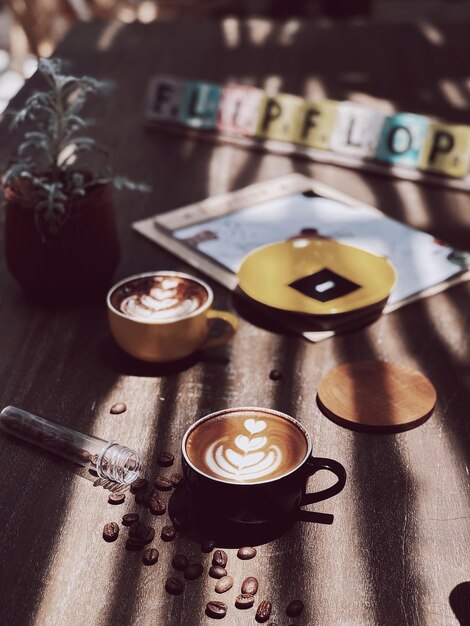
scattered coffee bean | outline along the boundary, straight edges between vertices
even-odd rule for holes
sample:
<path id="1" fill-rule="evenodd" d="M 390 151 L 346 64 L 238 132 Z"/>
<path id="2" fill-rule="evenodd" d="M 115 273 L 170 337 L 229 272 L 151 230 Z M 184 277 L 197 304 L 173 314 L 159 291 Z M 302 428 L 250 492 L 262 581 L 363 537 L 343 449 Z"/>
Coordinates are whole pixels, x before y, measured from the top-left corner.
<path id="1" fill-rule="evenodd" d="M 174 556 L 171 563 L 173 567 L 177 570 L 182 571 L 186 569 L 188 567 L 189 563 L 187 557 L 180 553 L 178 553 L 174 555 Z"/>
<path id="2" fill-rule="evenodd" d="M 247 594 L 254 595 L 257 593 L 258 589 L 258 580 L 254 577 L 248 577 L 243 581 L 241 589 L 242 594 Z"/>
<path id="3" fill-rule="evenodd" d="M 218 565 L 212 565 L 209 570 L 209 575 L 213 578 L 219 579 L 227 575 L 227 573 L 226 569 Z"/>
<path id="4" fill-rule="evenodd" d="M 118 538 L 119 530 L 119 525 L 115 522 L 111 522 L 104 525 L 103 532 L 103 539 L 108 542 L 113 542 Z"/>
<path id="5" fill-rule="evenodd" d="M 125 493 L 119 492 L 113 492 L 109 494 L 108 499 L 108 503 L 115 505 L 122 504 L 125 500 Z"/>
<path id="6" fill-rule="evenodd" d="M 210 617 L 218 619 L 225 617 L 227 613 L 228 608 L 226 604 L 222 602 L 216 601 L 209 601 L 206 606 L 206 614 Z"/>
<path id="7" fill-rule="evenodd" d="M 144 550 L 142 558 L 142 562 L 146 565 L 151 565 L 155 564 L 158 560 L 159 556 L 159 551 L 155 548 L 148 548 Z"/>
<path id="8" fill-rule="evenodd" d="M 155 515 L 163 515 L 166 511 L 166 505 L 164 501 L 159 498 L 154 494 L 152 494 L 149 499 L 149 508 L 151 513 Z"/>
<path id="9" fill-rule="evenodd" d="M 119 414 L 124 413 L 127 409 L 127 407 L 125 403 L 120 402 L 115 404 L 111 407 L 110 412 L 112 414 Z"/>
<path id="10" fill-rule="evenodd" d="M 128 551 L 137 551 L 141 550 L 145 547 L 145 543 L 141 540 L 138 539 L 128 538 L 125 545 L 125 549 Z"/>
<path id="11" fill-rule="evenodd" d="M 296 617 L 300 615 L 303 611 L 304 609 L 304 603 L 300 600 L 292 600 L 288 605 L 286 609 L 286 612 L 287 616 L 292 617 Z"/>
<path id="12" fill-rule="evenodd" d="M 166 526 L 164 526 L 161 531 L 161 539 L 166 542 L 169 542 L 174 540 L 176 536 L 176 531 L 174 527 L 170 525 Z"/>
<path id="13" fill-rule="evenodd" d="M 254 604 L 255 599 L 253 595 L 245 593 L 241 593 L 243 594 L 238 595 L 235 602 L 236 607 L 240 609 L 244 609 L 251 608 Z"/>
<path id="14" fill-rule="evenodd" d="M 184 586 L 183 582 L 176 578 L 172 577 L 167 579 L 165 584 L 165 588 L 167 592 L 173 595 L 179 595 L 183 592 Z"/>
<path id="15" fill-rule="evenodd" d="M 275 369 L 272 369 L 270 372 L 269 376 L 271 380 L 276 381 L 281 380 L 282 378 L 282 374 L 279 370 Z"/>
<path id="16" fill-rule="evenodd" d="M 135 513 L 131 513 L 123 515 L 122 520 L 122 524 L 125 526 L 130 526 L 135 523 L 139 521 L 139 514 Z"/>
<path id="17" fill-rule="evenodd" d="M 211 539 L 205 539 L 201 541 L 201 551 L 205 553 L 209 553 L 212 552 L 215 546 L 215 542 Z"/>
<path id="18" fill-rule="evenodd" d="M 247 560 L 251 559 L 255 557 L 257 553 L 256 549 L 252 547 L 243 547 L 238 550 L 237 555 L 241 560 Z"/>
<path id="19" fill-rule="evenodd" d="M 198 578 L 202 575 L 204 569 L 202 564 L 198 563 L 194 563 L 187 566 L 184 571 L 184 578 L 187 580 L 194 580 Z"/>
<path id="20" fill-rule="evenodd" d="M 155 536 L 155 531 L 153 527 L 147 526 L 143 534 L 142 535 L 142 540 L 145 544 L 149 544 L 150 543 L 154 540 Z"/>
<path id="21" fill-rule="evenodd" d="M 272 603 L 264 599 L 259 605 L 256 614 L 255 619 L 259 622 L 264 622 L 268 620 L 270 616 L 272 608 Z"/>
<path id="22" fill-rule="evenodd" d="M 171 466 L 174 462 L 175 458 L 173 454 L 166 452 L 164 452 L 159 454 L 157 458 L 158 464 L 162 467 L 167 467 Z"/>
<path id="23" fill-rule="evenodd" d="M 129 537 L 132 538 L 136 538 L 142 540 L 143 537 L 146 531 L 147 526 L 141 521 L 137 521 L 137 522 L 132 524 L 129 528 Z"/>
<path id="24" fill-rule="evenodd" d="M 174 488 L 178 487 L 183 481 L 183 475 L 178 473 L 173 473 L 170 478 L 170 480 Z"/>
<path id="25" fill-rule="evenodd" d="M 131 493 L 136 494 L 141 490 L 147 488 L 148 484 L 148 480 L 143 478 L 139 478 L 132 482 L 130 488 Z"/>
<path id="26" fill-rule="evenodd" d="M 233 587 L 233 577 L 229 575 L 226 575 L 218 580 L 215 586 L 215 591 L 218 593 L 224 593 Z"/>
<path id="27" fill-rule="evenodd" d="M 162 476 L 157 476 L 154 482 L 155 487 L 160 491 L 167 491 L 171 490 L 173 486 L 170 480 Z"/>
<path id="28" fill-rule="evenodd" d="M 212 561 L 212 564 L 220 566 L 224 568 L 227 565 L 228 559 L 226 552 L 222 550 L 218 549 L 214 553 Z"/>

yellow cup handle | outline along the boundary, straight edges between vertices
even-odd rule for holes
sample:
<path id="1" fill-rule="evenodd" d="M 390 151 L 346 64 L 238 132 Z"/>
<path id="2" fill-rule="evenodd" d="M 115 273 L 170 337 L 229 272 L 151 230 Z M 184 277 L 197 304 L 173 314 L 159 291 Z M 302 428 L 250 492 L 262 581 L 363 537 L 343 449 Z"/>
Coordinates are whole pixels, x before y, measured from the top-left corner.
<path id="1" fill-rule="evenodd" d="M 210 309 L 207 313 L 207 319 L 212 320 L 219 319 L 225 322 L 228 326 L 224 333 L 217 337 L 209 339 L 202 345 L 202 349 L 214 347 L 225 343 L 233 337 L 238 327 L 238 318 L 230 312 Z"/>

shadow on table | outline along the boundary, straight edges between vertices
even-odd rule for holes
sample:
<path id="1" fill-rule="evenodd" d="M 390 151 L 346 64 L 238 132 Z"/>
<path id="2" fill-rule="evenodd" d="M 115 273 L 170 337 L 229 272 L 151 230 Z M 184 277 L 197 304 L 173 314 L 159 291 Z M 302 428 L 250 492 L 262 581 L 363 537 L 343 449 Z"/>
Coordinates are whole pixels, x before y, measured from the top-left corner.
<path id="1" fill-rule="evenodd" d="M 470 583 L 469 581 L 458 584 L 452 591 L 449 596 L 449 602 L 452 609 L 461 626 L 470 626 Z"/>
<path id="2" fill-rule="evenodd" d="M 192 541 L 199 542 L 205 538 L 212 538 L 218 547 L 225 548 L 236 548 L 247 545 L 254 546 L 266 544 L 277 539 L 287 532 L 299 521 L 331 525 L 335 518 L 330 514 L 301 510 L 292 516 L 273 521 L 269 523 L 246 524 L 229 521 L 217 518 L 213 510 L 200 510 L 192 504 L 189 496 L 184 486 L 175 490 L 170 498 L 168 506 L 168 513 L 175 527 L 186 534 Z"/>
<path id="3" fill-rule="evenodd" d="M 198 351 L 187 357 L 173 362 L 163 363 L 154 363 L 142 361 L 127 354 L 116 345 L 110 336 L 103 341 L 99 347 L 99 354 L 104 366 L 117 374 L 121 375 L 141 377 L 152 377 L 161 378 L 179 374 L 187 370 L 201 362 L 208 365 L 220 365 L 224 366 L 228 363 L 228 359 L 223 352 L 223 348 L 216 348 L 205 351 Z"/>

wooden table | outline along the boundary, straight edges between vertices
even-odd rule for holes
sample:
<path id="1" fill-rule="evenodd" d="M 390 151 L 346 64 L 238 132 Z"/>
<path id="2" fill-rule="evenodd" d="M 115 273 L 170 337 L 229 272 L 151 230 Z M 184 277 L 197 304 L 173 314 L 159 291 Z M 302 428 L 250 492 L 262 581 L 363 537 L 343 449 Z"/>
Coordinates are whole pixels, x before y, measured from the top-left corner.
<path id="1" fill-rule="evenodd" d="M 370 327 L 314 345 L 298 337 L 267 330 L 242 318 L 235 341 L 181 367 L 139 365 L 117 350 L 108 332 L 104 301 L 65 310 L 38 307 L 27 301 L 2 265 L 1 296 L 2 349 L 0 355 L 2 405 L 13 404 L 82 431 L 117 440 L 142 451 L 151 476 L 157 474 L 156 453 L 167 449 L 178 455 L 182 433 L 196 418 L 224 407 L 255 405 L 275 408 L 296 416 L 313 435 L 315 454 L 337 459 L 347 468 L 348 482 L 340 496 L 315 506 L 316 511 L 334 514 L 334 524 L 298 523 L 278 539 L 260 546 L 256 560 L 243 562 L 228 550 L 235 587 L 225 595 L 230 608 L 223 625 L 254 624 L 254 609 L 242 613 L 232 606 L 242 580 L 249 574 L 260 578 L 259 599 L 270 598 L 274 606 L 272 619 L 279 625 L 360 626 L 443 625 L 458 624 L 455 614 L 470 580 L 470 507 L 469 484 L 470 436 L 468 413 L 470 381 L 468 283 L 384 317 Z M 71 70 L 114 80 L 117 87 L 96 131 L 111 148 L 116 172 L 153 184 L 152 195 L 121 193 L 116 199 L 123 255 L 116 278 L 151 269 L 195 270 L 130 231 L 131 221 L 295 170 L 310 175 L 456 245 L 468 247 L 469 195 L 284 157 L 264 155 L 229 146 L 219 146 L 144 130 L 142 111 L 147 80 L 156 72 L 224 82 L 230 78 L 262 86 L 273 84 L 290 93 L 393 103 L 399 110 L 437 114 L 451 121 L 468 123 L 468 84 L 467 25 L 315 25 L 308 23 L 228 20 L 220 23 L 188 22 L 133 25 L 80 24 L 71 31 L 57 53 L 71 61 Z M 107 504 L 107 494 L 67 463 L 4 435 L 0 437 L 2 467 L 0 560 L 2 569 L 0 623 L 7 625 L 63 626 L 213 624 L 204 614 L 205 602 L 214 597 L 213 580 L 205 576 L 187 586 L 184 596 L 174 598 L 163 591 L 173 553 L 179 551 L 207 565 L 211 559 L 181 533 L 171 545 L 154 540 L 161 553 L 157 566 L 145 567 L 137 554 L 124 551 L 124 537 L 109 545 L 102 540 L 103 525 L 134 509 L 132 497 L 120 508 Z M 438 406 L 429 421 L 411 432 L 392 435 L 359 434 L 340 427 L 321 415 L 314 398 L 321 376 L 337 364 L 362 359 L 390 360 L 419 369 L 432 380 L 438 391 Z M 307 604 L 302 618 L 288 620 L 284 612 L 287 601 L 299 597 Z M 230 293 L 214 284 L 217 307 L 233 308 Z M 121 415 L 109 414 L 112 403 L 126 401 L 129 410 Z M 12 151 L 3 123 L 1 155 L 5 159 Z M 15 101 L 20 104 L 38 82 L 32 78 Z M 269 379 L 271 368 L 282 370 L 282 380 Z M 317 486 L 326 485 L 329 478 L 317 477 Z M 162 518 L 153 518 L 158 536 Z"/>

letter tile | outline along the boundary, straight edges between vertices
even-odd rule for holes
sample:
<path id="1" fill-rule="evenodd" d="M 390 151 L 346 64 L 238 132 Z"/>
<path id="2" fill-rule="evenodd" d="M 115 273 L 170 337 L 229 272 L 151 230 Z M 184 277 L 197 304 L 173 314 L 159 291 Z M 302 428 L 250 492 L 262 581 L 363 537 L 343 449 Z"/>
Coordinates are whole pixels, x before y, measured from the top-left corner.
<path id="1" fill-rule="evenodd" d="M 339 102 L 334 100 L 322 100 L 324 101 L 313 102 L 305 101 L 300 112 L 300 123 L 298 127 L 299 133 L 295 140 L 295 143 L 317 149 L 328 150 L 330 149 L 331 138 L 334 128 Z"/>
<path id="2" fill-rule="evenodd" d="M 260 108 L 264 95 L 263 91 L 254 87 L 242 85 L 232 84 L 222 89 L 220 101 L 218 109 L 216 126 L 218 131 L 227 134 L 234 135 L 253 136 L 256 131 Z"/>
<path id="3" fill-rule="evenodd" d="M 180 120 L 184 125 L 196 128 L 212 129 L 215 128 L 217 111 L 219 102 L 221 89 L 219 85 L 201 82 L 188 82 L 184 85 L 183 92 L 183 100 L 180 115 Z"/>
<path id="4" fill-rule="evenodd" d="M 427 117 L 409 113 L 400 113 L 386 117 L 375 158 L 390 164 L 403 165 L 417 167 L 419 163 L 430 121 Z"/>
<path id="5" fill-rule="evenodd" d="M 164 122 L 178 123 L 180 118 L 184 81 L 168 76 L 156 76 L 149 85 L 146 118 L 153 121 Z"/>
<path id="6" fill-rule="evenodd" d="M 298 130 L 300 122 L 300 115 L 305 101 L 300 97 L 288 94 L 281 94 L 277 96 L 265 96 L 261 104 L 256 135 L 257 138 L 290 142 L 294 143 L 299 134 Z"/>
<path id="7" fill-rule="evenodd" d="M 333 132 L 331 138 L 331 150 L 340 153 L 356 155 L 362 157 L 372 157 L 375 155 L 386 117 L 387 116 L 364 105 L 352 102 L 341 102 L 337 108 L 337 114 Z"/>
<path id="8" fill-rule="evenodd" d="M 420 165 L 421 170 L 440 173 L 459 178 L 463 177 L 468 173 L 470 165 L 470 126 L 458 125 L 450 125 L 438 123 L 432 123 L 429 130 L 425 143 Z"/>

